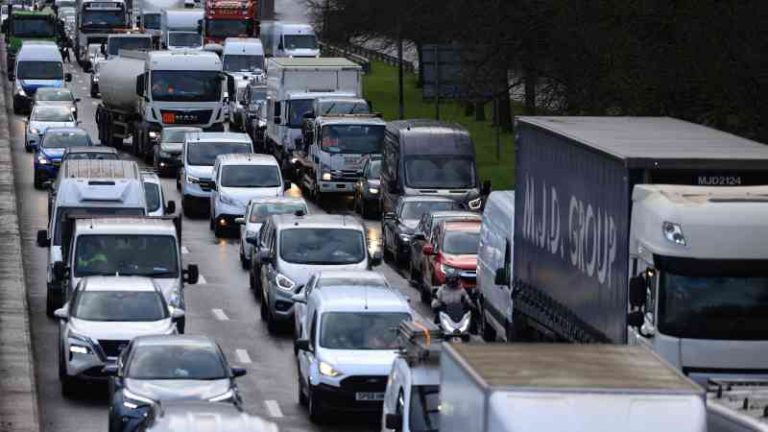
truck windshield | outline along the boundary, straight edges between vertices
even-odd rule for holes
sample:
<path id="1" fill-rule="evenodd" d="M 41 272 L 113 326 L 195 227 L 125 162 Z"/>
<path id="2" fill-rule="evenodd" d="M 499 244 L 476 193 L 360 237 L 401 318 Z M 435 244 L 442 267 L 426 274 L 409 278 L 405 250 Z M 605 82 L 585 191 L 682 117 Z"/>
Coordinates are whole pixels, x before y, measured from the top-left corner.
<path id="1" fill-rule="evenodd" d="M 225 55 L 223 59 L 223 69 L 228 72 L 253 72 L 264 69 L 264 57 L 257 55 Z"/>
<path id="2" fill-rule="evenodd" d="M 251 145 L 247 143 L 242 143 L 198 142 L 192 142 L 187 144 L 187 161 L 189 165 L 198 166 L 213 166 L 217 156 L 222 154 L 251 153 Z"/>
<path id="3" fill-rule="evenodd" d="M 142 216 L 146 214 L 146 210 L 143 208 L 109 208 L 85 207 L 81 208 L 71 207 L 66 208 L 61 208 L 57 211 L 56 224 L 53 235 L 53 244 L 57 246 L 61 245 L 62 239 L 62 233 L 63 221 L 70 217 L 103 216 L 112 215 L 116 216 L 123 215 L 138 215 Z"/>
<path id="4" fill-rule="evenodd" d="M 400 219 L 407 220 L 417 220 L 421 218 L 423 214 L 440 211 L 458 210 L 458 205 L 452 201 L 408 201 L 403 204 L 400 213 Z"/>
<path id="5" fill-rule="evenodd" d="M 15 18 L 11 22 L 12 27 L 10 34 L 16 37 L 25 38 L 51 38 L 55 36 L 55 27 L 53 21 L 46 17 L 40 17 L 33 19 L 21 19 L 13 17 Z"/>
<path id="6" fill-rule="evenodd" d="M 330 312 L 323 314 L 320 332 L 319 345 L 324 348 L 342 350 L 390 350 L 398 348 L 398 335 L 393 329 L 398 328 L 401 322 L 411 318 L 408 313 L 396 312 L 385 312 L 381 313 L 369 312 Z"/>
<path id="7" fill-rule="evenodd" d="M 221 89 L 222 79 L 219 72 L 215 71 L 153 71 L 151 74 L 151 86 L 152 98 L 157 101 L 184 101 L 205 102 L 218 101 L 221 97 Z"/>
<path id="8" fill-rule="evenodd" d="M 161 14 L 152 13 L 152 14 L 144 14 L 143 25 L 147 29 L 158 30 L 161 28 Z"/>
<path id="9" fill-rule="evenodd" d="M 410 411 L 409 420 L 409 430 L 413 432 L 438 432 L 439 411 L 440 402 L 439 399 L 439 386 L 433 385 L 422 385 L 411 387 Z"/>
<path id="10" fill-rule="evenodd" d="M 362 231 L 354 229 L 324 228 L 295 228 L 282 231 L 280 239 L 280 256 L 285 262 L 300 264 L 327 265 L 336 265 L 353 264 L 361 262 L 366 258 L 365 240 Z"/>
<path id="11" fill-rule="evenodd" d="M 473 159 L 447 156 L 420 156 L 408 158 L 405 162 L 405 179 L 408 186 L 413 188 L 466 189 L 475 187 L 476 183 L 475 165 Z"/>
<path id="12" fill-rule="evenodd" d="M 287 101 L 288 107 L 288 128 L 300 128 L 303 126 L 304 114 L 312 112 L 313 101 L 310 99 L 298 99 L 294 100 Z"/>
<path id="13" fill-rule="evenodd" d="M 284 35 L 283 39 L 284 41 L 284 50 L 307 49 L 317 49 L 317 40 L 315 35 Z"/>
<path id="14" fill-rule="evenodd" d="M 331 114 L 366 114 L 370 113 L 370 106 L 364 101 L 347 101 L 337 100 L 335 101 L 328 101 L 318 104 L 316 116 L 321 116 Z"/>
<path id="15" fill-rule="evenodd" d="M 17 68 L 17 78 L 23 80 L 62 80 L 64 76 L 62 63 L 57 61 L 23 61 L 18 63 Z"/>
<path id="16" fill-rule="evenodd" d="M 206 25 L 206 36 L 221 38 L 243 36 L 247 36 L 251 33 L 252 23 L 247 20 L 225 20 L 218 19 L 214 20 L 207 20 Z"/>
<path id="17" fill-rule="evenodd" d="M 122 8 L 118 6 L 110 9 L 85 9 L 82 14 L 81 21 L 81 26 L 87 28 L 112 28 L 125 26 L 126 22 L 125 14 Z"/>
<path id="18" fill-rule="evenodd" d="M 659 302 L 659 316 L 658 329 L 663 334 L 681 338 L 731 340 L 765 340 L 768 336 L 768 261 L 748 261 L 696 260 L 698 270 L 680 268 L 673 264 L 660 272 Z M 665 260 L 670 262 L 686 260 L 677 258 Z"/>
<path id="19" fill-rule="evenodd" d="M 280 172 L 277 166 L 265 165 L 228 165 L 223 168 L 221 176 L 221 186 L 225 187 L 248 188 L 258 188 L 262 187 L 269 188 L 279 187 L 281 184 L 281 179 Z"/>
<path id="20" fill-rule="evenodd" d="M 160 293 L 151 291 L 145 292 L 123 291 L 86 291 L 78 293 L 73 305 L 72 316 L 82 320 L 93 321 L 138 322 L 159 321 L 168 318 L 168 312 Z"/>
<path id="21" fill-rule="evenodd" d="M 169 278 L 178 276 L 177 242 L 175 237 L 166 235 L 128 235 L 106 234 L 104 235 L 82 235 L 77 238 L 74 260 L 74 276 L 81 277 L 95 275 L 148 276 L 146 277 Z"/>
<path id="22" fill-rule="evenodd" d="M 202 37 L 200 34 L 193 32 L 173 32 L 168 34 L 168 46 L 175 47 L 181 47 L 198 48 L 202 46 Z"/>
<path id="23" fill-rule="evenodd" d="M 136 37 L 119 37 L 117 38 L 113 38 L 108 41 L 108 55 L 113 56 L 118 55 L 119 50 L 151 50 L 151 38 L 145 37 L 138 38 Z"/>
<path id="24" fill-rule="evenodd" d="M 382 125 L 328 125 L 321 128 L 320 145 L 322 150 L 332 153 L 365 154 L 380 153 L 384 137 L 385 127 Z"/>

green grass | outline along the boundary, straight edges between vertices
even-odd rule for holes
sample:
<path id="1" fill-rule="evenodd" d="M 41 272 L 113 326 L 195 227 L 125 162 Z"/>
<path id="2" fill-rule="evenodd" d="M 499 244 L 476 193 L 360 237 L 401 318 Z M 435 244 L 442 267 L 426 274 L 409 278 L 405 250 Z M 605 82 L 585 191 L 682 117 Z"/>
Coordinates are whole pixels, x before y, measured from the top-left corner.
<path id="1" fill-rule="evenodd" d="M 496 130 L 491 123 L 492 109 L 491 104 L 486 105 L 486 115 L 489 120 L 482 122 L 475 121 L 473 116 L 465 116 L 463 108 L 458 102 L 447 101 L 441 104 L 441 120 L 452 121 L 462 125 L 469 131 L 475 144 L 478 168 L 482 180 L 491 180 L 493 190 L 512 189 L 514 182 L 514 139 L 511 133 L 501 132 L 500 138 L 501 148 L 501 160 L 496 159 Z M 372 72 L 364 76 L 364 96 L 372 102 L 374 111 L 382 113 L 386 120 L 398 119 L 397 68 L 380 62 L 372 62 Z M 435 107 L 433 101 L 423 101 L 420 90 L 416 86 L 418 77 L 414 74 L 405 73 L 405 118 L 426 118 L 433 119 L 435 115 Z"/>

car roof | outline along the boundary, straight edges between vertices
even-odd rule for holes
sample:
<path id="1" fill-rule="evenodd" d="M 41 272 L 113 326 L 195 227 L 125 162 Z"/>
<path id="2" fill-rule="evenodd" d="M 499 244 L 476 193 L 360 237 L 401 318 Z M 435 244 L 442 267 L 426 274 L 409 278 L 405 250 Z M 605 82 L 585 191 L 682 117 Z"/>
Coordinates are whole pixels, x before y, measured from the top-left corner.
<path id="1" fill-rule="evenodd" d="M 217 347 L 216 342 L 210 337 L 203 335 L 185 335 L 178 334 L 174 335 L 152 335 L 140 336 L 133 339 L 133 347 L 144 346 L 194 346 Z"/>
<path id="2" fill-rule="evenodd" d="M 172 220 L 161 218 L 145 216 L 137 216 L 133 217 L 114 217 L 92 218 L 80 218 L 75 221 L 75 225 L 78 235 L 120 234 L 155 235 L 176 235 L 176 228 Z"/>
<path id="3" fill-rule="evenodd" d="M 158 290 L 153 280 L 149 277 L 137 276 L 121 276 L 88 276 L 82 279 L 81 291 L 121 291 L 144 292 L 157 292 Z"/>
<path id="4" fill-rule="evenodd" d="M 253 198 L 249 201 L 249 205 L 263 204 L 276 203 L 302 203 L 306 206 L 307 204 L 305 199 L 301 197 L 295 197 L 283 196 L 281 197 L 261 197 Z"/>
<path id="5" fill-rule="evenodd" d="M 468 131 L 462 126 L 456 123 L 427 119 L 411 119 L 407 120 L 401 120 L 393 121 L 388 123 L 388 129 L 395 131 L 399 134 L 405 135 L 410 134 L 432 133 L 447 134 L 452 134 L 456 133 L 469 135 Z"/>
<path id="6" fill-rule="evenodd" d="M 158 174 L 154 172 L 143 171 L 141 174 L 143 181 L 153 183 L 160 184 L 160 179 Z"/>
<path id="7" fill-rule="evenodd" d="M 127 160 L 103 160 L 81 159 L 79 160 L 68 160 L 63 163 L 60 172 L 61 178 L 97 178 L 120 179 L 140 179 L 140 173 L 139 168 L 136 162 Z"/>
<path id="8" fill-rule="evenodd" d="M 265 154 L 249 153 L 241 153 L 239 154 L 224 154 L 216 156 L 217 162 L 221 165 L 259 165 L 278 166 L 278 163 L 274 156 Z"/>
<path id="9" fill-rule="evenodd" d="M 323 287 L 344 286 L 389 286 L 386 277 L 382 274 L 378 272 L 370 270 L 331 270 L 318 272 L 318 284 Z"/>
<path id="10" fill-rule="evenodd" d="M 197 132 L 193 133 L 187 134 L 186 138 L 186 142 L 221 142 L 225 143 L 230 142 L 237 142 L 252 143 L 252 141 L 248 135 L 244 133 L 222 132 Z"/>
<path id="11" fill-rule="evenodd" d="M 71 113 L 71 109 L 69 105 L 65 104 L 37 103 L 33 105 L 33 111 L 36 111 L 40 109 L 49 109 L 53 110 L 66 111 L 67 113 Z"/>
<path id="12" fill-rule="evenodd" d="M 302 216 L 298 216 L 290 214 L 281 214 L 269 216 L 273 219 L 276 229 L 305 228 L 341 228 L 354 229 L 364 231 L 364 227 L 355 217 L 348 215 L 316 214 Z"/>
<path id="13" fill-rule="evenodd" d="M 64 87 L 44 87 L 37 89 L 35 96 L 36 97 L 39 95 L 47 93 L 62 93 L 67 92 L 65 93 L 73 94 L 71 90 L 71 89 Z"/>
<path id="14" fill-rule="evenodd" d="M 77 127 L 54 127 L 50 128 L 47 128 L 43 135 L 58 133 L 70 133 L 89 136 L 88 132 L 81 128 Z M 92 146 L 87 146 L 90 147 Z"/>
<path id="15" fill-rule="evenodd" d="M 324 289 L 313 290 L 310 296 L 317 296 L 320 304 L 319 308 L 325 312 L 405 312 L 412 313 L 408 301 L 399 291 L 386 287 L 360 286 L 338 286 L 331 289 Z"/>
<path id="16" fill-rule="evenodd" d="M 350 124 L 357 124 L 373 126 L 386 126 L 386 122 L 376 114 L 328 114 L 317 117 L 315 121 L 319 125 Z"/>
<path id="17" fill-rule="evenodd" d="M 119 154 L 115 148 L 105 146 L 97 145 L 92 146 L 82 146 L 70 147 L 65 150 L 65 153 L 98 153 Z"/>
<path id="18" fill-rule="evenodd" d="M 433 219 L 439 219 L 443 218 L 447 219 L 454 218 L 478 220 L 482 220 L 482 216 L 481 214 L 469 211 L 457 210 L 440 210 L 438 211 L 433 211 L 429 213 L 429 217 Z"/>

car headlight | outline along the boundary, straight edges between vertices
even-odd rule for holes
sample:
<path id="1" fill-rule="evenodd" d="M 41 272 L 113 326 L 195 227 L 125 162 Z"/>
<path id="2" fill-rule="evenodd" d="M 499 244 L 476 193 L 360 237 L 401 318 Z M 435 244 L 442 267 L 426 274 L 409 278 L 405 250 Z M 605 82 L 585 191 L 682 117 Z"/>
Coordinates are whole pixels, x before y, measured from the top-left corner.
<path id="1" fill-rule="evenodd" d="M 369 191 L 370 194 L 378 194 L 380 189 L 371 187 L 368 191 Z"/>
<path id="2" fill-rule="evenodd" d="M 93 348 L 93 341 L 89 337 L 75 333 L 70 331 L 68 338 L 69 349 L 70 353 L 81 354 L 86 355 L 91 354 L 95 352 Z"/>
<path id="3" fill-rule="evenodd" d="M 159 135 L 158 132 L 154 131 L 149 131 L 149 133 L 148 134 L 150 139 L 154 139 L 158 138 Z"/>
<path id="4" fill-rule="evenodd" d="M 37 162 L 42 165 L 44 165 L 50 163 L 49 159 L 44 155 L 43 154 L 39 154 L 37 158 Z"/>
<path id="5" fill-rule="evenodd" d="M 228 205 L 237 206 L 238 202 L 233 198 L 225 194 L 222 193 L 218 195 L 221 202 Z"/>
<path id="6" fill-rule="evenodd" d="M 330 181 L 332 180 L 332 176 L 330 172 L 324 172 L 323 174 L 322 172 L 321 179 L 323 181 Z"/>
<path id="7" fill-rule="evenodd" d="M 336 377 L 342 374 L 338 371 L 333 368 L 333 366 L 328 363 L 321 361 L 319 364 L 319 370 L 320 374 L 330 377 Z"/>
<path id="8" fill-rule="evenodd" d="M 481 208 L 482 204 L 482 199 L 483 198 L 479 197 L 469 201 L 468 204 L 469 209 L 473 210 L 477 210 Z"/>
<path id="9" fill-rule="evenodd" d="M 402 242 L 406 243 L 410 242 L 411 238 L 411 234 L 403 233 L 401 233 L 400 235 L 399 233 L 399 237 Z"/>
<path id="10" fill-rule="evenodd" d="M 200 179 L 196 177 L 189 175 L 186 176 L 186 181 L 189 183 L 194 184 L 198 184 L 200 181 Z"/>
<path id="11" fill-rule="evenodd" d="M 443 264 L 442 263 L 440 267 L 442 272 L 446 275 L 458 273 L 460 270 L 456 268 Z"/>
<path id="12" fill-rule="evenodd" d="M 86 355 L 90 353 L 91 353 L 91 349 L 89 347 L 75 344 L 70 344 L 70 348 L 69 349 L 71 353 L 81 354 Z"/>
<path id="13" fill-rule="evenodd" d="M 176 287 L 171 293 L 168 302 L 169 306 L 173 307 L 174 308 L 181 308 L 182 304 L 182 299 L 180 290 Z"/>
<path id="14" fill-rule="evenodd" d="M 71 107 L 70 108 L 71 112 L 73 113 L 77 111 L 77 108 L 73 106 Z"/>
<path id="15" fill-rule="evenodd" d="M 27 95 L 23 87 L 19 86 L 18 88 L 17 86 L 17 93 L 18 95 L 26 97 Z"/>
<path id="16" fill-rule="evenodd" d="M 32 135 L 38 135 L 40 134 L 40 130 L 37 128 L 32 127 L 30 128 L 29 129 L 29 133 Z"/>
<path id="17" fill-rule="evenodd" d="M 156 402 L 149 398 L 142 396 L 136 394 L 127 389 L 123 389 L 123 395 L 124 397 L 123 406 L 129 409 L 135 409 L 141 406 L 152 405 Z"/>
<path id="18" fill-rule="evenodd" d="M 291 291 L 295 288 L 296 284 L 293 280 L 282 274 L 278 273 L 275 280 L 277 287 L 283 290 L 287 291 Z"/>
<path id="19" fill-rule="evenodd" d="M 229 390 L 222 394 L 208 399 L 209 402 L 225 402 L 233 400 L 235 396 L 234 390 L 230 389 Z"/>

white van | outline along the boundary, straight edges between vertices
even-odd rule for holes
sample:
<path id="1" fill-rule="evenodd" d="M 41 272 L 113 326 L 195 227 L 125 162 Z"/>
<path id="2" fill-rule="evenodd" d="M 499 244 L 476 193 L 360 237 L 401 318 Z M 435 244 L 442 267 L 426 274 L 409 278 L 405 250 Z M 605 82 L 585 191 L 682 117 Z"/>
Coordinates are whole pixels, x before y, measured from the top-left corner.
<path id="1" fill-rule="evenodd" d="M 495 191 L 490 194 L 482 218 L 477 268 L 477 291 L 479 295 L 478 301 L 481 313 L 479 322 L 482 335 L 485 340 L 495 340 L 497 335 L 506 341 L 512 318 L 511 314 L 512 306 L 511 290 L 509 282 L 513 256 L 514 215 L 515 191 Z M 496 282 L 496 277 L 504 279 L 505 284 L 499 286 Z"/>
<path id="2" fill-rule="evenodd" d="M 265 80 L 265 53 L 261 40 L 257 38 L 244 38 L 230 37 L 225 40 L 222 53 L 223 71 L 235 79 L 236 94 L 228 95 L 229 99 L 229 108 L 230 122 L 233 121 L 233 114 L 243 102 L 246 87 L 251 83 L 263 83 Z M 243 125 L 240 123 L 241 130 Z"/>
<path id="3" fill-rule="evenodd" d="M 14 82 L 13 104 L 14 114 L 29 113 L 37 89 L 43 87 L 53 87 L 57 88 L 64 87 L 64 82 L 70 82 L 73 75 L 64 72 L 62 57 L 58 47 L 51 41 L 25 41 L 17 54 L 13 74 L 8 78 Z"/>
<path id="4" fill-rule="evenodd" d="M 311 25 L 302 23 L 289 23 L 278 21 L 262 21 L 260 28 L 260 37 L 263 43 L 267 56 L 299 58 L 300 57 L 320 57 L 320 51 L 317 38 Z"/>

